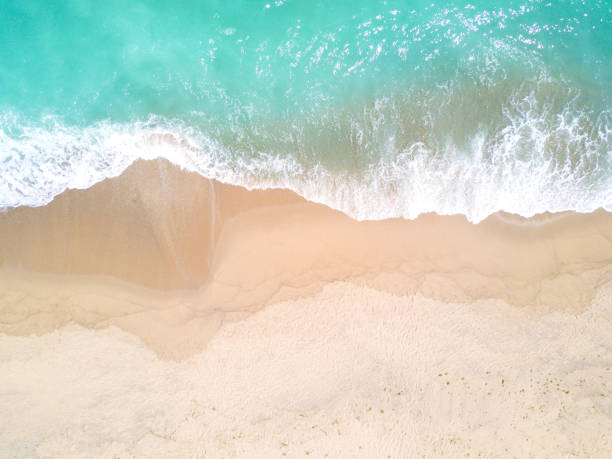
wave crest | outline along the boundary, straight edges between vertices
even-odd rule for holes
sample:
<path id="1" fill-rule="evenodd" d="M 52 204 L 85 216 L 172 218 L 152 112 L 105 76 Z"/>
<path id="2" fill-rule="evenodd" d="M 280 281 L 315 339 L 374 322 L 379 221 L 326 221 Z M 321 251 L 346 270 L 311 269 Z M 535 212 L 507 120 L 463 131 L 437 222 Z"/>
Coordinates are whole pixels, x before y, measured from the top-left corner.
<path id="1" fill-rule="evenodd" d="M 472 222 L 478 222 L 500 210 L 528 217 L 544 212 L 612 210 L 612 153 L 609 138 L 612 115 L 608 109 L 597 116 L 577 109 L 578 103 L 543 96 L 526 84 L 514 92 L 501 107 L 500 119 L 493 123 L 469 121 L 472 127 L 461 143 L 451 130 L 445 135 L 439 125 L 428 125 L 419 132 L 404 116 L 394 100 L 379 99 L 359 116 L 328 117 L 304 123 L 294 132 L 285 132 L 270 141 L 278 127 L 234 133 L 237 141 L 221 141 L 182 121 L 155 116 L 133 123 L 100 122 L 84 128 L 66 125 L 56 118 L 48 117 L 38 124 L 27 123 L 13 115 L 5 115 L 0 121 L 0 208 L 45 205 L 67 188 L 86 188 L 101 180 L 119 175 L 136 159 L 164 158 L 181 167 L 219 181 L 249 188 L 288 188 L 308 199 L 342 211 L 355 219 L 415 218 L 422 213 L 463 214 Z M 354 156 L 343 154 L 340 167 L 316 149 L 321 138 L 333 140 L 326 144 L 356 151 Z M 413 118 L 422 116 L 416 103 Z"/>

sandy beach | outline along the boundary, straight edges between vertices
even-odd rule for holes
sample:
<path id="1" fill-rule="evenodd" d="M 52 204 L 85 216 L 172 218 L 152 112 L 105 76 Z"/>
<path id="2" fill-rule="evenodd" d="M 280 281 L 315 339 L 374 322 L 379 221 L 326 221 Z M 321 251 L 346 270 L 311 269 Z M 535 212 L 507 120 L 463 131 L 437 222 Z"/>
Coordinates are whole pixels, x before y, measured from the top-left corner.
<path id="1" fill-rule="evenodd" d="M 323 205 L 312 203 L 287 190 L 254 191 L 205 179 L 162 160 L 137 162 L 121 175 L 84 190 L 68 190 L 44 207 L 11 209 L 0 214 L 0 403 L 4 414 L 0 432 L 1 456 L 80 457 L 412 457 L 450 456 L 519 457 L 608 457 L 612 452 L 612 290 L 612 213 L 540 215 L 529 219 L 498 213 L 475 225 L 460 216 L 423 215 L 415 220 L 356 221 Z"/>

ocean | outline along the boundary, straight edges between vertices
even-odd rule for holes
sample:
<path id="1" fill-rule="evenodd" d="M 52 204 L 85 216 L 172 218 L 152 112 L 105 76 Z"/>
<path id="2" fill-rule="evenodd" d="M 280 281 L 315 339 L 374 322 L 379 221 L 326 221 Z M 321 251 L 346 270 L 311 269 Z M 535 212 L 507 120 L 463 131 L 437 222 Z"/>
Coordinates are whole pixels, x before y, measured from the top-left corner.
<path id="1" fill-rule="evenodd" d="M 0 208 L 44 205 L 66 189 L 87 188 L 106 178 L 118 176 L 137 159 L 165 158 L 183 168 L 220 181 L 253 189 L 289 188 L 311 201 L 323 203 L 356 219 L 415 218 L 422 213 L 462 214 L 475 223 L 500 210 L 528 217 L 542 212 L 612 210 L 612 3 L 608 1 L 396 1 L 392 0 L 312 1 L 109 1 L 77 0 L 60 2 L 0 0 Z"/>

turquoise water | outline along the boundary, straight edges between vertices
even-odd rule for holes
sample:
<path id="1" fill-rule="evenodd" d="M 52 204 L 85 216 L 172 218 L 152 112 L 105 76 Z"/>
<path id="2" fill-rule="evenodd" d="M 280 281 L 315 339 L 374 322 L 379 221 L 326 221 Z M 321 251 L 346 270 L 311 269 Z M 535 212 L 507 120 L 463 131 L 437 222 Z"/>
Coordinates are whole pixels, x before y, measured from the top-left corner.
<path id="1" fill-rule="evenodd" d="M 475 222 L 500 209 L 526 216 L 545 211 L 612 209 L 612 3 L 603 1 L 487 1 L 434 3 L 422 1 L 159 1 L 133 2 L 76 0 L 60 2 L 0 0 L 0 207 L 44 204 L 66 188 L 85 188 L 106 177 L 117 175 L 137 158 L 163 157 L 205 176 L 252 188 L 287 187 L 314 201 L 323 202 L 362 220 L 393 217 L 415 218 L 421 212 L 462 213 Z"/>

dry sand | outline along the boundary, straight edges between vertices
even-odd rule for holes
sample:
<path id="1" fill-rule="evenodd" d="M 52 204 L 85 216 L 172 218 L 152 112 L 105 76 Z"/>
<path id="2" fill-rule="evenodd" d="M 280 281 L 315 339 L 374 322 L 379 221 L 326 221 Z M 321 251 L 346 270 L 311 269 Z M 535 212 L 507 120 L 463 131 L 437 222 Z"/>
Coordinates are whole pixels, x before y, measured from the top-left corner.
<path id="1" fill-rule="evenodd" d="M 123 175 L 86 189 L 67 191 L 45 207 L 12 209 L 0 215 L 0 406 L 5 414 L 0 422 L 0 456 L 205 457 L 306 457 L 400 457 L 445 455 L 606 457 L 612 454 L 612 371 L 612 213 L 544 215 L 530 219 L 498 214 L 475 226 L 460 216 L 424 215 L 414 221 L 357 222 L 324 206 L 311 203 L 286 190 L 252 191 L 204 179 L 160 160 L 133 164 Z"/>
<path id="2" fill-rule="evenodd" d="M 223 325 L 204 351 L 183 362 L 163 361 L 131 335 L 113 327 L 95 331 L 72 325 L 39 337 L 0 336 L 0 457 L 151 457 L 220 458 L 327 457 L 331 458 L 484 457 L 561 457 L 610 458 L 612 451 L 612 286 L 602 289 L 593 305 L 577 315 L 510 306 L 500 301 L 445 303 L 417 296 L 397 296 L 349 283 L 331 283 L 314 297 L 274 304 L 237 323 Z"/>

